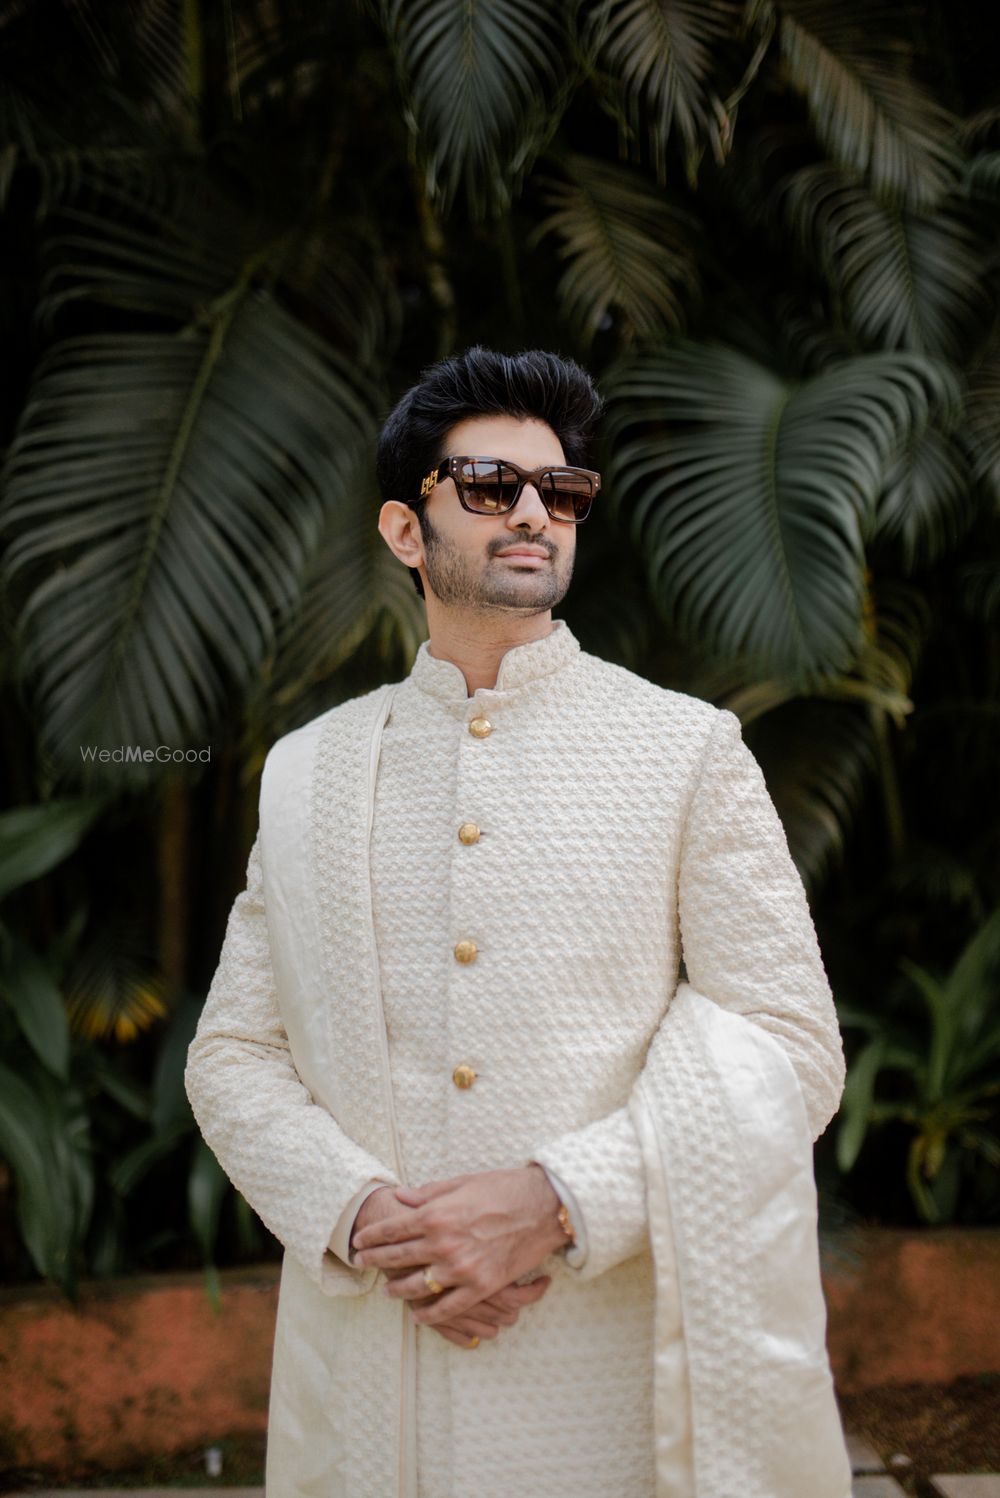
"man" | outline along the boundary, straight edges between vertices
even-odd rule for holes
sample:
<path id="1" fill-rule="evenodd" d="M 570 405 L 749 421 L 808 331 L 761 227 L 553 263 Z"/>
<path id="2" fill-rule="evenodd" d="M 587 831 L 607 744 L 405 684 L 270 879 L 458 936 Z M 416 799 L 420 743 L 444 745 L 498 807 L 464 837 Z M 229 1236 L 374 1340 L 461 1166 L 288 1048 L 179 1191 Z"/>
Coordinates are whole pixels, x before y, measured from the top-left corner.
<path id="1" fill-rule="evenodd" d="M 380 533 L 425 597 L 429 635 L 405 680 L 334 708 L 272 746 L 262 777 L 259 833 L 189 1058 L 185 1081 L 200 1128 L 230 1177 L 285 1245 L 269 1412 L 267 1495 L 433 1498 L 848 1498 L 850 1480 L 823 1342 L 810 1145 L 835 1112 L 844 1081 L 839 1029 L 808 909 L 776 815 L 734 716 L 587 654 L 552 610 L 568 592 L 579 527 L 599 501 L 599 478 L 585 463 L 601 400 L 580 366 L 539 350 L 509 357 L 477 347 L 429 368 L 390 414 L 379 439 Z"/>

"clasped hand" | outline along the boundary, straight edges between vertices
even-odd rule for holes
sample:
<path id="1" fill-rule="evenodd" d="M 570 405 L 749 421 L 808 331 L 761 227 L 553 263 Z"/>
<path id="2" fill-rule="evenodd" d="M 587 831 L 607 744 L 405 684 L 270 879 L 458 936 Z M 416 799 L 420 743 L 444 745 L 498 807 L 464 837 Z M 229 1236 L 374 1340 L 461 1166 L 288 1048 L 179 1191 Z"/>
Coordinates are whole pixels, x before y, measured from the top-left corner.
<path id="1" fill-rule="evenodd" d="M 381 1268 L 388 1276 L 385 1293 L 410 1302 L 414 1320 L 445 1332 L 449 1328 L 474 1336 L 464 1329 L 496 1301 L 507 1316 L 530 1299 L 539 1299 L 549 1281 L 547 1276 L 522 1287 L 512 1283 L 538 1266 L 545 1256 L 566 1242 L 557 1217 L 559 1201 L 540 1166 L 466 1174 L 412 1188 L 401 1186 L 372 1194 L 384 1198 L 378 1220 L 365 1222 L 353 1235 L 356 1265 Z M 439 1294 L 429 1295 L 424 1269 L 444 1288 Z M 483 1322 L 489 1336 L 497 1333 L 492 1316 Z M 395 1211 L 388 1191 L 392 1191 L 400 1210 Z"/>

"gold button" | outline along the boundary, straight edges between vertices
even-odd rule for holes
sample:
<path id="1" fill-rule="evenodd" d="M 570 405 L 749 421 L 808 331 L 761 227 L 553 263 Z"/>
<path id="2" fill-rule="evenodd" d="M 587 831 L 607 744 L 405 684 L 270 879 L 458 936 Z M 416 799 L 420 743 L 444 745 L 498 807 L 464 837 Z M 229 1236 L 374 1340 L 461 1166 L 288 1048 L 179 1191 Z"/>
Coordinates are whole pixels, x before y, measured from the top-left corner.
<path id="1" fill-rule="evenodd" d="M 477 717 L 470 721 L 468 725 L 469 732 L 474 736 L 478 738 L 484 738 L 492 732 L 493 726 L 487 718 L 483 717 Z"/>
<path id="2" fill-rule="evenodd" d="M 462 1089 L 466 1089 L 472 1086 L 476 1076 L 474 1069 L 467 1065 L 463 1064 L 455 1068 L 452 1075 L 453 1081 L 456 1086 Z"/>
<path id="3" fill-rule="evenodd" d="M 455 945 L 454 950 L 454 954 L 457 961 L 464 964 L 471 963 L 476 959 L 477 953 L 477 947 L 475 942 L 471 940 L 462 940 Z"/>
<path id="4" fill-rule="evenodd" d="M 480 828 L 473 822 L 466 822 L 461 825 L 458 830 L 458 838 L 463 844 L 470 845 L 476 843 L 480 837 Z"/>

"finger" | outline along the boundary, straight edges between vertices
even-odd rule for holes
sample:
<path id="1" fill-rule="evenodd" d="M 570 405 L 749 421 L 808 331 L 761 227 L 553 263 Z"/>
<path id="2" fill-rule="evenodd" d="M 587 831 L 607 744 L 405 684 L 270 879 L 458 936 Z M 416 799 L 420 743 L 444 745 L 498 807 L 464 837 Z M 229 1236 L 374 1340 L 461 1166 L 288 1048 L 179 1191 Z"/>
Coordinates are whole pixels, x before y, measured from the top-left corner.
<path id="1" fill-rule="evenodd" d="M 447 1290 L 426 1306 L 412 1309 L 413 1319 L 419 1324 L 435 1325 L 466 1313 L 483 1298 L 480 1291 L 468 1286 L 462 1286 Z"/>
<path id="2" fill-rule="evenodd" d="M 479 1345 L 479 1338 L 470 1339 L 446 1326 L 442 1327 L 435 1326 L 431 1329 L 460 1348 L 472 1350 Z"/>
<path id="3" fill-rule="evenodd" d="M 405 1215 L 387 1217 L 376 1222 L 368 1224 L 354 1234 L 353 1242 L 356 1249 L 405 1241 L 421 1231 L 420 1224 L 414 1217 L 412 1209 L 408 1209 Z"/>
<path id="4" fill-rule="evenodd" d="M 517 1323 L 519 1314 L 518 1310 L 501 1306 L 494 1305 L 487 1301 L 483 1301 L 476 1304 L 468 1314 L 486 1323 L 497 1327 L 502 1326 L 511 1326 Z"/>
<path id="5" fill-rule="evenodd" d="M 395 1194 L 399 1200 L 413 1206 L 422 1205 L 427 1201 L 453 1190 L 464 1177 L 454 1177 L 425 1183 L 418 1187 L 400 1186 L 395 1188 Z"/>
<path id="6" fill-rule="evenodd" d="M 419 1272 L 395 1279 L 385 1284 L 384 1291 L 389 1297 L 409 1300 L 436 1300 L 440 1292 L 430 1291 L 422 1268 Z"/>
<path id="7" fill-rule="evenodd" d="M 394 1189 L 394 1193 L 398 1200 L 410 1206 L 421 1206 L 428 1198 L 424 1193 L 424 1188 L 418 1188 L 399 1186 Z"/>
<path id="8" fill-rule="evenodd" d="M 526 1285 L 512 1284 L 504 1288 L 491 1298 L 493 1302 L 506 1306 L 520 1307 L 534 1303 L 541 1299 L 551 1283 L 551 1277 L 544 1276 Z"/>
<path id="9" fill-rule="evenodd" d="M 459 1332 L 464 1336 L 477 1336 L 482 1340 L 494 1340 L 499 1333 L 498 1325 L 481 1320 L 476 1316 L 465 1316 L 454 1319 L 450 1322 L 444 1324 L 451 1329 Z M 436 1326 L 429 1329 L 437 1331 L 440 1327 Z"/>
<path id="10" fill-rule="evenodd" d="M 397 1243 L 375 1244 L 355 1252 L 354 1263 L 363 1267 L 396 1268 L 426 1264 L 430 1256 L 430 1246 L 422 1236 Z"/>

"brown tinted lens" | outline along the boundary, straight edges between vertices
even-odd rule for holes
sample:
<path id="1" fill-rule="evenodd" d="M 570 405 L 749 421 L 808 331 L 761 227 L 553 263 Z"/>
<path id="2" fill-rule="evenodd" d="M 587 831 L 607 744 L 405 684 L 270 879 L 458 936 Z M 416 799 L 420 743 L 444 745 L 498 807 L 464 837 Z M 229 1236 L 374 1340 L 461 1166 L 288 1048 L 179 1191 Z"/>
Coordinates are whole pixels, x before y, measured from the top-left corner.
<path id="1" fill-rule="evenodd" d="M 585 518 L 589 512 L 593 496 L 593 482 L 589 476 L 572 470 L 553 469 L 543 475 L 541 483 L 543 498 L 552 512 L 562 519 L 577 520 Z"/>
<path id="2" fill-rule="evenodd" d="M 460 480 L 465 500 L 470 507 L 483 514 L 502 513 L 511 507 L 517 492 L 518 480 L 516 473 L 502 463 L 467 462 L 460 466 Z"/>

